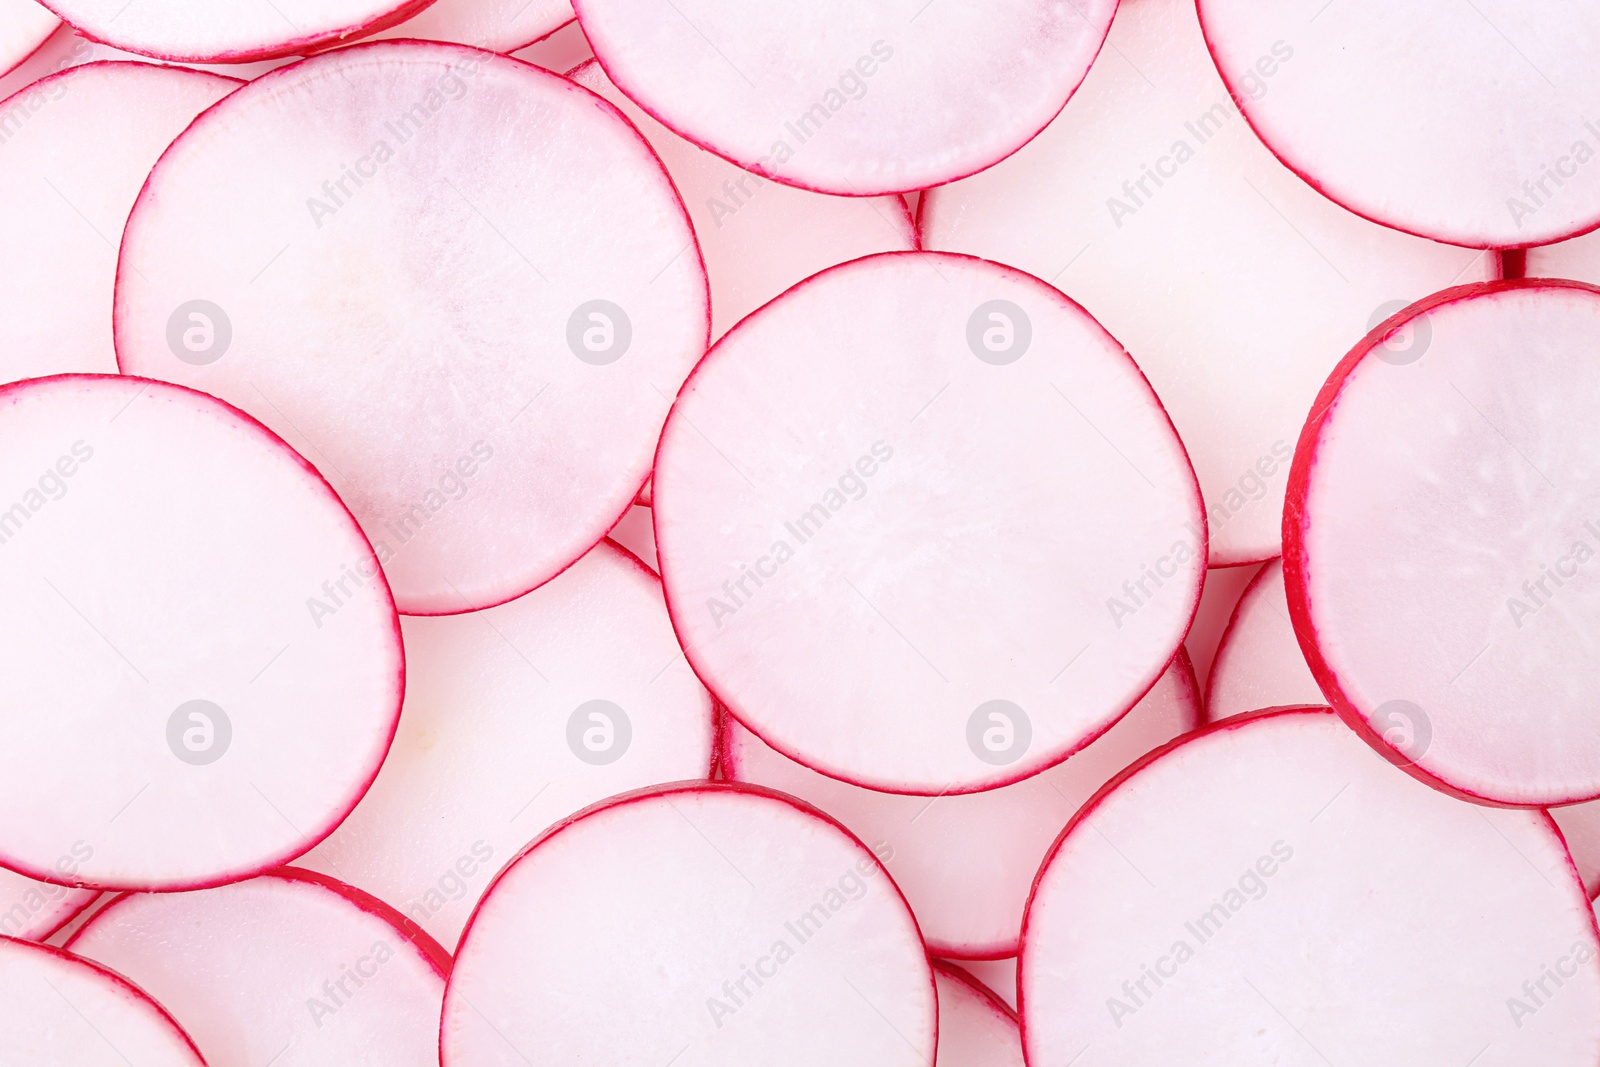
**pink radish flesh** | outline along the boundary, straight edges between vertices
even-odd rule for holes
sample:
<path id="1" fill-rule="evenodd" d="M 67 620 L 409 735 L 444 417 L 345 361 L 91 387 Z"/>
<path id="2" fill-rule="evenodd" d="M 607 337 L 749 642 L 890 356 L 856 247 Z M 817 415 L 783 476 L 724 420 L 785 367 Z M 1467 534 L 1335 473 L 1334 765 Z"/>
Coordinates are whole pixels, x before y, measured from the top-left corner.
<path id="1" fill-rule="evenodd" d="M 980 981 L 1014 1013 L 1016 1009 L 1016 956 L 993 960 L 964 960 L 952 965 L 972 975 Z M 943 961 L 936 961 L 936 966 Z"/>
<path id="2" fill-rule="evenodd" d="M 670 399 L 707 343 L 705 280 L 692 232 L 672 185 L 646 143 L 609 105 L 564 79 L 514 60 L 441 43 L 385 42 L 321 55 L 256 80 L 196 121 L 162 158 L 132 213 L 122 247 L 115 318 L 121 368 L 198 387 L 238 404 L 281 433 L 325 473 L 364 525 L 406 614 L 446 614 L 502 603 L 548 580 L 603 537 L 639 491 Z"/>
<path id="3" fill-rule="evenodd" d="M 1200 705 L 1187 659 L 1180 657 L 1133 710 L 1087 748 L 1059 764 L 1012 785 L 977 793 L 929 798 L 875 792 L 825 777 L 775 752 L 734 720 L 726 723 L 721 769 L 728 778 L 772 787 L 804 799 L 837 818 L 876 849 L 910 902 L 931 952 L 940 956 L 993 958 L 1014 955 L 1024 907 L 1034 874 L 1062 825 L 1112 776 L 1146 752 L 1197 726 Z"/>
<path id="4" fill-rule="evenodd" d="M 39 49 L 60 24 L 59 19 L 49 10 L 33 0 L 0 0 L 0 75 L 10 71 Z"/>
<path id="5" fill-rule="evenodd" d="M 659 573 L 654 538 L 653 512 L 650 507 L 636 504 L 630 508 L 608 535 L 610 539 L 631 553 L 653 570 Z"/>
<path id="6" fill-rule="evenodd" d="M 937 961 L 934 968 L 939 1007 L 938 1064 L 942 1067 L 1024 1067 L 1021 1039 L 1015 1014 L 990 991 L 958 967 Z"/>
<path id="7" fill-rule="evenodd" d="M 1208 723 L 1263 708 L 1326 703 L 1325 699 L 1303 656 L 1290 619 L 1281 560 L 1267 563 L 1245 590 L 1236 606 L 1216 655 L 1206 690 L 1205 716 Z"/>
<path id="8" fill-rule="evenodd" d="M 930 5 L 914 0 L 862 4 L 841 0 L 789 5 L 753 5 L 736 0 L 682 0 L 665 6 L 645 0 L 583 0 L 573 5 L 599 60 L 622 91 L 681 135 L 753 171 L 798 187 L 856 196 L 915 190 L 968 175 L 1008 156 L 1046 125 L 1079 84 L 1103 41 L 1116 2 L 1100 0 L 1057 5 L 1034 0 L 1003 0 L 981 5 Z"/>
<path id="9" fill-rule="evenodd" d="M 914 920 L 886 872 L 864 845 L 812 811 L 776 794 L 725 785 L 704 784 L 646 791 L 608 802 L 550 831 L 503 871 L 480 903 L 464 935 L 446 993 L 440 1047 L 443 1067 L 487 1067 L 537 1061 L 557 1067 L 593 1063 L 666 1063 L 676 1055 L 701 1067 L 743 1064 L 931 1067 L 937 1035 L 933 980 Z"/>
<path id="10" fill-rule="evenodd" d="M 98 894 L 93 890 L 43 882 L 0 868 L 0 935 L 26 940 L 42 941 L 50 937 L 92 902 Z M 59 861 L 53 873 L 56 877 L 71 878 L 76 872 L 79 860 L 69 850 Z M 86 853 L 89 848 L 86 842 L 78 842 L 79 854 Z"/>
<path id="11" fill-rule="evenodd" d="M 970 253 L 1012 265 L 1046 279 L 1083 305 L 1127 347 L 1166 405 L 1195 465 L 1207 502 L 1212 564 L 1253 562 L 1279 555 L 1282 498 L 1295 437 L 1317 391 L 1338 358 L 1385 316 L 1438 288 L 1491 278 L 1495 257 L 1420 240 L 1375 226 L 1331 204 L 1281 166 L 1252 135 L 1207 56 L 1192 0 L 1139 0 L 1120 5 L 1107 48 L 1078 93 L 1048 129 L 1011 159 L 967 181 L 929 191 L 922 203 L 924 247 Z M 1287 73 L 1302 56 L 1276 61 Z"/>
<path id="12" fill-rule="evenodd" d="M 1600 232 L 1592 232 L 1581 237 L 1551 245 L 1527 249 L 1525 259 L 1524 272 L 1527 277 L 1548 277 L 1581 280 L 1592 284 L 1600 283 Z"/>
<path id="13" fill-rule="evenodd" d="M 1196 615 L 1185 641 L 1185 647 L 1196 675 L 1203 686 L 1208 678 L 1230 616 L 1240 597 L 1258 569 L 1256 565 L 1246 564 L 1237 566 L 1211 567 L 1206 570 Z"/>
<path id="14" fill-rule="evenodd" d="M 570 0 L 436 0 L 419 13 L 391 28 L 373 35 L 370 39 L 414 38 L 452 42 L 498 52 L 509 52 L 529 46 L 574 18 Z"/>
<path id="15" fill-rule="evenodd" d="M 973 791 L 1019 780 L 1066 757 L 1118 720 L 1155 681 L 1175 653 L 1193 614 L 1205 549 L 1198 495 L 1182 446 L 1138 370 L 1101 326 L 1056 291 L 1027 275 L 966 257 L 907 253 L 869 257 L 817 275 L 750 316 L 718 343 L 683 390 L 662 437 L 652 486 L 661 568 L 680 641 L 696 671 L 741 722 L 779 751 L 828 775 L 880 790 L 929 794 Z"/>
<path id="16" fill-rule="evenodd" d="M 1600 1055 L 1600 954 L 1594 918 L 1558 835 L 1544 813 L 1479 808 L 1430 790 L 1376 757 L 1328 712 L 1275 712 L 1220 724 L 1141 764 L 1078 815 L 1039 874 L 1025 925 L 1020 974 L 1025 1049 L 1030 1063 L 1184 1063 L 1204 1067 L 1258 1062 L 1303 1067 L 1358 1063 L 1386 1067 L 1522 1067 L 1590 1067 Z"/>
<path id="17" fill-rule="evenodd" d="M 0 545 L 0 591 L 11 621 L 0 644 L 0 705 L 33 709 L 11 717 L 0 755 L 0 862 L 32 877 L 98 887 L 176 889 L 243 877 L 298 855 L 328 833 L 360 798 L 387 750 L 400 708 L 403 668 L 397 620 L 369 544 L 329 486 L 278 438 L 234 409 L 193 391 L 134 378 L 84 375 L 34 379 L 0 388 Z M 364 574 L 370 591 L 321 616 L 307 609 L 324 582 Z M 70 874 L 59 867 L 64 855 L 76 861 Z"/>
<path id="18" fill-rule="evenodd" d="M 1600 896 L 1600 800 L 1573 805 L 1549 808 L 1549 813 L 1563 834 L 1574 863 L 1590 897 Z"/>

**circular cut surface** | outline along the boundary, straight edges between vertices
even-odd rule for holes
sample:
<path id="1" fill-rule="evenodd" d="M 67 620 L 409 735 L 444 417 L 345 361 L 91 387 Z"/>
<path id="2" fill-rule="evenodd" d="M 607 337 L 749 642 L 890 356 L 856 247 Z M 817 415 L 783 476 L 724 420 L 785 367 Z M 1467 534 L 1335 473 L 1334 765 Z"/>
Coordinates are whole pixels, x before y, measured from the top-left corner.
<path id="1" fill-rule="evenodd" d="M 1593 413 L 1600 404 L 1600 378 L 1593 373 L 1594 338 L 1600 327 L 1600 292 L 1577 283 L 1523 282 L 1451 290 L 1408 310 L 1406 329 L 1420 339 L 1399 362 L 1378 331 L 1346 357 L 1319 397 L 1296 452 L 1285 526 L 1285 577 L 1291 616 L 1314 674 L 1329 702 L 1391 757 L 1459 792 L 1501 802 L 1544 806 L 1600 796 L 1600 663 L 1592 654 L 1600 632 L 1600 444 Z"/>
<path id="2" fill-rule="evenodd" d="M 1029 1063 L 1190 1064 L 1197 1066 L 1371 1064 L 1378 1067 L 1484 1067 L 1590 1067 L 1600 1055 L 1600 965 L 1594 917 L 1555 830 L 1543 813 L 1477 808 L 1431 790 L 1381 761 L 1328 712 L 1276 712 L 1222 724 L 1144 763 L 1078 816 L 1041 872 L 1028 912 L 1020 968 L 1024 1040 Z"/>
<path id="3" fill-rule="evenodd" d="M 32 0 L 0 0 L 0 75 L 10 71 L 38 49 L 60 24 L 59 20 L 51 11 Z"/>
<path id="4" fill-rule="evenodd" d="M 436 0 L 416 15 L 370 39 L 416 38 L 454 42 L 497 52 L 512 52 L 535 42 L 574 18 L 570 0 Z"/>
<path id="5" fill-rule="evenodd" d="M 826 819 L 784 797 L 743 787 L 709 784 L 635 794 L 609 802 L 549 832 L 500 874 L 480 904 L 462 940 L 446 994 L 440 1046 L 444 1067 L 487 1067 L 537 1061 L 555 1067 L 595 1063 L 666 1063 L 675 1056 L 702 1067 L 758 1063 L 786 1067 L 824 1063 L 847 1067 L 933 1064 L 937 1028 L 933 980 L 915 922 L 887 874 L 866 847 Z"/>
<path id="6" fill-rule="evenodd" d="M 113 376 L 58 376 L 0 388 L 0 590 L 9 621 L 0 648 L 0 708 L 5 708 L 6 745 L 0 746 L 0 860 L 30 877 L 112 888 L 184 888 L 242 877 L 299 855 L 332 829 L 366 790 L 388 747 L 400 708 L 403 666 L 396 616 L 379 577 L 377 594 L 321 618 L 307 611 L 307 599 L 345 568 L 378 574 L 370 546 L 328 485 L 281 441 L 252 420 L 208 396 L 156 382 Z M 59 868 L 67 844 L 82 841 L 85 853 L 70 875 Z"/>
<path id="7" fill-rule="evenodd" d="M 1045 126 L 1077 87 L 1105 38 L 1116 0 L 1090 0 L 1069 4 L 1016 0 L 932 6 L 917 0 L 823 0 L 806 4 L 754 5 L 736 0 L 682 0 L 666 6 L 645 0 L 583 0 L 573 6 L 597 57 L 622 91 L 680 134 L 753 171 L 796 186 L 850 196 L 909 191 L 963 177 L 1005 158 Z"/>
<path id="8" fill-rule="evenodd" d="M 909 253 L 870 257 L 815 276 L 744 320 L 713 349 L 681 394 L 661 440 L 654 480 L 654 513 L 662 573 L 679 638 L 697 672 L 740 721 L 781 752 L 831 776 L 880 789 L 931 794 L 972 791 L 1014 781 L 1058 761 L 1116 722 L 1151 686 L 1179 647 L 1195 608 L 1206 547 L 1198 495 L 1183 448 L 1137 367 L 1093 319 L 1038 279 L 968 257 Z"/>
<path id="9" fill-rule="evenodd" d="M 405 613 L 441 615 L 501 603 L 549 579 L 603 537 L 643 483 L 665 411 L 707 340 L 705 279 L 682 204 L 647 144 L 609 105 L 564 79 L 515 60 L 445 44 L 385 41 L 319 56 L 255 80 L 190 127 L 162 158 L 132 213 L 122 247 L 115 317 L 121 369 L 181 382 L 225 398 L 263 419 L 323 470 L 367 530 Z"/>
<path id="10" fill-rule="evenodd" d="M 939 1007 L 938 1064 L 942 1067 L 1024 1067 L 1020 1035 L 1016 1017 L 997 997 L 960 968 L 941 962 L 934 962 L 934 971 Z"/>
<path id="11" fill-rule="evenodd" d="M 0 867 L 0 935 L 26 940 L 41 941 L 49 937 L 66 924 L 98 896 L 98 891 L 38 881 Z M 78 860 L 70 851 L 59 860 L 54 873 L 59 877 L 70 877 L 76 871 Z M 88 849 L 86 842 L 76 842 L 80 856 Z"/>
<path id="12" fill-rule="evenodd" d="M 1268 562 L 1251 582 L 1236 605 L 1219 646 L 1208 681 L 1205 708 L 1206 722 L 1265 708 L 1327 703 L 1298 644 L 1289 614 L 1281 560 Z"/>

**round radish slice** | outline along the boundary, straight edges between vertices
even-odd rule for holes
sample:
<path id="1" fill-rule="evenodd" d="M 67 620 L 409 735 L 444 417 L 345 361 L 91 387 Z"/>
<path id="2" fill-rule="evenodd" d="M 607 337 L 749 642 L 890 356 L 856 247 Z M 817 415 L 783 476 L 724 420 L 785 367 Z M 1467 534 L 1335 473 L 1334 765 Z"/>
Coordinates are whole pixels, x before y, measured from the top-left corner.
<path id="1" fill-rule="evenodd" d="M 863 3 L 842 0 L 790 5 L 753 5 L 736 0 L 681 0 L 663 6 L 644 0 L 582 0 L 573 6 L 600 63 L 621 90 L 681 135 L 751 170 L 791 185 L 845 195 L 868 195 L 916 190 L 971 174 L 1008 156 L 1045 126 L 1076 89 L 1104 40 L 1116 0 L 1084 0 L 1068 5 L 1022 0 L 932 6 L 917 0 Z"/>
<path id="2" fill-rule="evenodd" d="M 60 24 L 60 20 L 48 9 L 32 0 L 0 0 L 0 75 L 10 71 L 39 49 Z M 0 114 L 9 111 L 10 106 L 0 106 Z"/>
<path id="3" fill-rule="evenodd" d="M 0 113 L 39 100 L 35 115 L 6 140 L 0 158 L 0 228 L 7 236 L 8 255 L 0 262 L 0 381 L 75 371 L 116 372 L 111 319 L 118 239 L 139 191 L 161 152 L 200 112 L 243 83 L 183 68 L 119 62 L 89 64 L 46 78 L 0 104 Z"/>
<path id="4" fill-rule="evenodd" d="M 1460 794 L 1496 802 L 1545 806 L 1600 797 L 1600 711 L 1591 695 L 1600 684 L 1600 667 L 1591 652 L 1600 637 L 1600 486 L 1594 475 L 1600 381 L 1592 372 L 1593 335 L 1600 326 L 1600 291 L 1578 283 L 1523 280 L 1449 290 L 1411 307 L 1375 331 L 1343 360 L 1319 396 L 1297 447 L 1286 512 L 1284 570 L 1290 614 L 1313 673 L 1330 703 L 1389 758 Z M 1402 329 L 1415 339 L 1401 358 L 1384 342 Z"/>
<path id="5" fill-rule="evenodd" d="M 0 863 L 35 878 L 105 888 L 178 889 L 242 878 L 301 854 L 332 830 L 366 790 L 388 748 L 400 709 L 403 663 L 396 617 L 370 546 L 335 494 L 299 456 L 259 424 L 210 396 L 144 379 L 83 375 L 34 379 L 0 388 L 0 594 L 11 619 L 0 642 L 0 706 L 30 711 L 9 716 L 0 758 Z M 351 571 L 370 576 L 373 593 L 322 615 L 307 607 L 324 582 Z M 58 866 L 65 852 L 77 861 L 70 875 Z"/>
<path id="6" fill-rule="evenodd" d="M 119 975 L 60 950 L 0 936 L 0 1001 L 6 1008 L 5 1024 L 0 1027 L 0 1062 L 29 1067 L 207 1067 L 189 1039 L 162 1007 Z"/>
<path id="7" fill-rule="evenodd" d="M 1359 214 L 1407 232 L 1474 247 L 1518 247 L 1562 239 L 1600 224 L 1600 170 L 1583 166 L 1600 150 L 1600 128 L 1590 117 L 1600 80 L 1592 55 L 1600 45 L 1600 10 L 1582 0 L 1561 0 L 1529 7 L 1506 0 L 1485 0 L 1466 13 L 1454 0 L 1421 0 L 1400 5 L 1364 0 L 1332 6 L 1321 0 L 1264 4 L 1253 0 L 1199 0 L 1199 12 L 1216 65 L 1257 134 L 1286 164 L 1329 198 Z"/>
<path id="8" fill-rule="evenodd" d="M 1104 55 L 1071 103 L 1041 136 L 998 167 L 959 184 L 929 191 L 921 203 L 923 246 L 970 253 L 1016 266 L 1061 287 L 1125 343 L 1169 411 L 1196 467 L 1208 509 L 1211 563 L 1225 565 L 1264 560 L 1280 553 L 1281 504 L 1295 438 L 1318 389 L 1339 357 L 1377 323 L 1405 304 L 1449 285 L 1492 278 L 1494 256 L 1421 240 L 1368 223 L 1328 202 L 1282 167 L 1250 132 L 1207 56 L 1192 0 L 1140 0 L 1120 6 Z M 1298 54 L 1278 61 L 1286 72 L 1301 59 Z"/>
<path id="9" fill-rule="evenodd" d="M 1600 1056 L 1600 953 L 1594 918 L 1555 829 L 1542 812 L 1484 809 L 1431 791 L 1374 756 L 1331 713 L 1272 712 L 1220 724 L 1137 765 L 1076 817 L 1041 871 L 1028 909 L 1020 965 L 1020 997 L 1028 1062 L 1148 1064 L 1418 1067 L 1590 1067 Z"/>
<path id="10" fill-rule="evenodd" d="M 708 340 L 705 277 L 683 206 L 648 145 L 608 104 L 564 79 L 512 59 L 433 42 L 384 42 L 322 55 L 255 80 L 191 126 L 162 158 L 133 211 L 122 246 L 115 317 L 121 369 L 180 382 L 231 400 L 275 429 L 324 472 L 364 525 L 406 614 L 446 614 L 498 604 L 543 583 L 597 543 L 631 503 L 644 479 L 667 407 Z"/>
<path id="11" fill-rule="evenodd" d="M 842 829 L 791 799 L 746 787 L 707 783 L 617 797 L 549 831 L 502 871 L 479 904 L 461 942 L 446 992 L 440 1046 L 443 1067 L 522 1064 L 666 1063 L 676 1057 L 700 1067 L 757 1063 L 783 1067 L 828 1063 L 846 1067 L 933 1063 L 937 1029 L 934 984 L 915 921 L 873 853 Z"/>
<path id="12" fill-rule="evenodd" d="M 42 941 L 50 937 L 68 923 L 98 896 L 98 891 L 37 881 L 0 867 L 0 935 L 27 940 Z M 60 859 L 54 873 L 58 876 L 70 878 L 77 872 L 78 859 L 69 852 Z M 79 854 L 86 854 L 90 848 L 85 842 L 78 842 Z"/>
<path id="13" fill-rule="evenodd" d="M 681 643 L 699 675 L 742 723 L 783 753 L 823 773 L 875 789 L 924 794 L 968 792 L 1016 781 L 1059 761 L 1111 726 L 1150 688 L 1176 652 L 1194 611 L 1206 549 L 1198 494 L 1181 443 L 1136 366 L 1093 318 L 1034 277 L 967 257 L 906 253 L 869 257 L 817 275 L 748 317 L 718 343 L 682 391 L 662 437 L 653 482 L 655 523 L 663 577 Z"/>
<path id="14" fill-rule="evenodd" d="M 1246 589 L 1235 608 L 1218 649 L 1208 681 L 1205 709 L 1205 721 L 1212 722 L 1257 709 L 1298 705 L 1325 704 L 1326 700 L 1306 663 L 1290 619 L 1281 561 L 1275 560 L 1265 565 Z"/>
<path id="15" fill-rule="evenodd" d="M 769 786 L 802 798 L 834 816 L 877 850 L 913 908 L 931 953 L 947 957 L 998 958 L 1014 955 L 1026 900 L 1039 865 L 1064 823 L 1111 777 L 1140 756 L 1199 724 L 1199 700 L 1187 658 L 1181 654 L 1152 689 L 1126 716 L 1090 746 L 1063 762 L 1013 785 L 978 793 L 930 798 L 874 792 L 825 777 L 777 753 L 735 722 L 727 723 L 722 743 L 722 771 L 728 778 Z"/>
<path id="16" fill-rule="evenodd" d="M 415 16 L 383 32 L 373 35 L 371 39 L 417 38 L 458 43 L 497 52 L 511 52 L 527 46 L 545 37 L 575 17 L 569 0 L 436 0 Z"/>
<path id="17" fill-rule="evenodd" d="M 709 776 L 713 752 L 714 714 L 709 697 L 681 658 L 655 575 L 611 542 L 603 542 L 555 580 L 511 603 L 466 616 L 404 620 L 408 691 L 396 743 L 369 793 L 333 835 L 300 862 L 375 891 L 446 945 L 454 945 L 474 903 L 498 868 L 550 824 L 602 798 L 643 786 Z"/>
<path id="18" fill-rule="evenodd" d="M 933 965 L 938 999 L 939 1023 L 937 1062 L 942 1067 L 1023 1067 L 1022 1049 L 1016 1016 L 997 996 L 960 968 L 937 960 Z"/>
<path id="19" fill-rule="evenodd" d="M 437 1030 L 449 955 L 385 904 L 331 878 L 288 868 L 230 886 L 189 893 L 125 895 L 102 910 L 68 943 L 71 950 L 123 974 L 156 997 L 190 1033 L 211 1067 L 383 1064 L 398 1067 L 437 1067 Z"/>

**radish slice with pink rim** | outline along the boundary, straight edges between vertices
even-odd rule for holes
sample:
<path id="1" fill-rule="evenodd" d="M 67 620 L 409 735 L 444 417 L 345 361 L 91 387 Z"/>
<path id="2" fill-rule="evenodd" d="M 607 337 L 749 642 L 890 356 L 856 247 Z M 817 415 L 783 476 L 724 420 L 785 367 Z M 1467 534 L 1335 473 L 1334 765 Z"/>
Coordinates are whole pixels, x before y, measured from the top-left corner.
<path id="1" fill-rule="evenodd" d="M 81 375 L 33 379 L 0 388 L 0 538 L 0 591 L 13 621 L 0 644 L 0 704 L 34 710 L 10 717 L 6 745 L 0 748 L 0 862 L 30 877 L 93 887 L 181 889 L 245 877 L 301 854 L 329 832 L 365 792 L 388 748 L 400 709 L 404 668 L 397 619 L 370 547 L 344 506 L 314 470 L 264 427 L 212 397 L 162 383 L 126 377 Z M 374 594 L 319 619 L 307 610 L 306 599 L 347 568 L 373 575 Z M 68 854 L 79 860 L 70 876 L 57 865 Z M 41 783 L 64 781 L 72 788 L 41 790 Z"/>
<path id="2" fill-rule="evenodd" d="M 24 940 L 43 941 L 51 937 L 94 901 L 99 894 L 94 890 L 38 881 L 0 867 L 0 935 Z M 58 861 L 55 871 L 58 877 L 71 878 L 77 871 L 77 859 L 69 852 Z M 89 847 L 80 841 L 80 853 Z"/>
<path id="3" fill-rule="evenodd" d="M 744 1064 L 932 1067 L 937 1034 L 934 980 L 914 919 L 892 881 L 866 846 L 819 813 L 781 794 L 723 783 L 688 783 L 613 798 L 550 830 L 503 869 L 482 899 L 462 939 L 446 992 L 440 1043 L 442 1067 L 489 1067 L 537 1061 L 557 1067 L 594 1063 L 666 1063 L 676 1056 L 703 1067 Z"/>
<path id="4" fill-rule="evenodd" d="M 1571 279 L 1600 284 L 1600 232 L 1592 232 L 1572 240 L 1526 250 L 1524 274 L 1529 277 L 1547 277 Z"/>
<path id="5" fill-rule="evenodd" d="M 1600 634 L 1600 492 L 1592 468 L 1600 440 L 1592 428 L 1600 381 L 1591 373 L 1592 339 L 1600 324 L 1600 290 L 1572 282 L 1524 280 L 1450 289 L 1412 306 L 1373 332 L 1341 362 L 1318 397 L 1297 447 L 1286 508 L 1284 571 L 1290 615 L 1312 672 L 1330 703 L 1386 756 L 1444 789 L 1488 802 L 1545 806 L 1600 797 L 1600 718 L 1592 698 L 1600 673 L 1590 652 Z M 1416 341 L 1399 355 L 1383 341 L 1403 327 Z"/>
<path id="6" fill-rule="evenodd" d="M 1205 705 L 1207 723 L 1263 708 L 1326 703 L 1302 652 L 1290 619 L 1281 561 L 1275 559 L 1264 566 L 1245 590 L 1231 616 L 1216 655 L 1208 682 Z"/>
<path id="7" fill-rule="evenodd" d="M 1087 0 L 1059 6 L 1034 0 L 1002 0 L 982 5 L 929 5 L 917 0 L 837 1 L 790 5 L 752 5 L 736 0 L 682 0 L 665 6 L 644 0 L 581 0 L 573 5 L 597 57 L 616 86 L 669 127 L 745 168 L 797 187 L 854 196 L 910 191 L 961 178 L 1005 158 L 1045 126 L 1072 94 L 1101 47 L 1116 0 Z"/>
<path id="8" fill-rule="evenodd" d="M 298 862 L 362 886 L 387 900 L 445 945 L 454 946 L 478 896 L 498 869 L 549 825 L 605 797 L 644 786 L 709 776 L 713 757 L 714 711 L 709 696 L 680 657 L 656 576 L 612 542 L 604 541 L 552 582 L 508 604 L 463 616 L 404 620 L 408 693 L 395 743 L 371 790 L 335 833 Z"/>
<path id="9" fill-rule="evenodd" d="M 1374 755 L 1329 712 L 1271 712 L 1226 722 L 1180 741 L 1129 769 L 1073 819 L 1038 876 L 1024 931 L 1019 977 L 1025 1048 L 1029 1063 L 1187 1063 L 1202 1067 L 1269 1062 L 1286 1065 L 1369 1064 L 1375 1067 L 1503 1067 L 1590 1067 L 1600 1055 L 1600 952 L 1594 916 L 1554 827 L 1542 812 L 1490 809 L 1461 803 L 1413 780 Z M 1561 976 L 1540 996 L 1534 986 L 1552 968 Z"/>
<path id="10" fill-rule="evenodd" d="M 1014 784 L 984 792 L 932 798 L 873 792 L 818 774 L 772 750 L 734 720 L 727 721 L 722 742 L 722 772 L 727 778 L 768 786 L 802 798 L 838 819 L 876 849 L 910 902 L 931 954 L 956 958 L 1001 958 L 1013 955 L 1032 878 L 1063 824 L 1109 779 L 1140 756 L 1199 724 L 1199 699 L 1187 658 L 1181 654 L 1147 695 L 1110 730 L 1064 762 Z"/>
<path id="11" fill-rule="evenodd" d="M 1017 1019 L 1014 1012 L 991 991 L 958 966 L 936 960 L 933 965 L 939 1005 L 939 1031 L 937 1063 L 943 1067 L 1023 1067 L 1024 1063 Z"/>
<path id="12" fill-rule="evenodd" d="M 1116 341 L 1079 307 L 1034 277 L 970 257 L 904 252 L 868 257 L 816 275 L 748 317 L 714 347 L 680 394 L 662 437 L 652 487 L 659 562 L 680 642 L 697 673 L 736 718 L 774 748 L 824 774 L 879 790 L 930 795 L 976 791 L 1020 780 L 1065 758 L 1111 726 L 1141 698 L 1175 655 L 1195 610 L 1206 548 L 1198 492 L 1183 448 L 1144 378 Z"/>
<path id="13" fill-rule="evenodd" d="M 682 203 L 647 143 L 610 105 L 559 76 L 511 59 L 444 43 L 384 42 L 330 52 L 262 76 L 202 116 L 163 155 L 133 211 L 123 241 L 114 316 L 121 369 L 180 382 L 233 401 L 282 434 L 330 479 L 370 535 L 404 613 L 432 615 L 474 610 L 509 600 L 550 579 L 600 540 L 628 507 L 643 481 L 669 403 L 708 341 L 705 276 Z"/>
<path id="14" fill-rule="evenodd" d="M 1016 1008 L 1016 956 L 993 960 L 962 960 L 950 965 L 974 976 L 1015 1015 Z"/>
<path id="15" fill-rule="evenodd" d="M 391 28 L 372 35 L 369 40 L 412 38 L 458 43 L 497 52 L 509 53 L 531 45 L 574 19 L 570 0 L 436 0 L 418 14 Z"/>
<path id="16" fill-rule="evenodd" d="M 60 24 L 60 20 L 47 8 L 31 0 L 0 0 L 0 75 L 12 70 L 40 48 Z"/>
<path id="17" fill-rule="evenodd" d="M 382 902 L 337 880 L 288 867 L 226 887 L 179 894 L 129 894 L 101 910 L 69 943 L 70 950 L 124 975 L 160 1000 L 193 1037 L 210 1067 L 258 1067 L 262 1065 L 382 1064 L 397 1067 L 429 1067 L 437 1064 L 437 1028 L 449 955 Z"/>

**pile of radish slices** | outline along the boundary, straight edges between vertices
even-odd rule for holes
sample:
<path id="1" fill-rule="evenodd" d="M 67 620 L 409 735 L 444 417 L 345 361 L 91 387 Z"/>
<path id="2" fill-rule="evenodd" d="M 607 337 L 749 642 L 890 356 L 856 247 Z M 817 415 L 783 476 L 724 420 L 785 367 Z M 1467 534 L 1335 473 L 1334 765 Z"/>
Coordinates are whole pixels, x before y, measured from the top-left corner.
<path id="1" fill-rule="evenodd" d="M 11 1067 L 1600 1067 L 1600 306 L 1600 8 L 1584 0 L 986 0 L 0 0 L 0 1055 Z"/>

